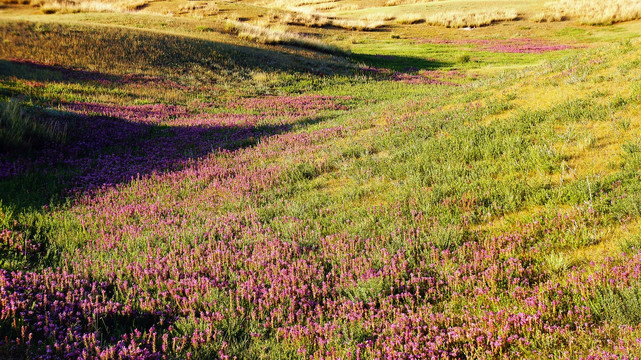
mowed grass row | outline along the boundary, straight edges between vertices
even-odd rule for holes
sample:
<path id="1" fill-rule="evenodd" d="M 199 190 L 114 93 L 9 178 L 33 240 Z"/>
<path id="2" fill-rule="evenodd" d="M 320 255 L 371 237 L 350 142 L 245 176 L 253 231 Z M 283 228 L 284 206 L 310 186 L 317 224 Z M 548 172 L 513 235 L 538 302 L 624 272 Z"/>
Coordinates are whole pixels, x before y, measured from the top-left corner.
<path id="1" fill-rule="evenodd" d="M 32 77 L 34 64 L 4 61 L 2 95 L 45 109 L 57 121 L 71 124 L 64 145 L 44 144 L 44 149 L 62 152 L 50 162 L 28 167 L 43 154 L 37 147 L 30 155 L 3 154 L 2 165 L 26 164 L 2 180 L 3 267 L 2 280 L 2 355 L 21 353 L 34 357 L 57 356 L 119 358 L 301 358 L 371 358 L 446 357 L 473 358 L 638 356 L 639 241 L 641 147 L 638 143 L 641 72 L 633 65 L 640 54 L 636 43 L 626 42 L 594 50 L 575 50 L 571 56 L 539 55 L 545 64 L 455 84 L 409 81 L 405 78 L 333 67 L 331 58 L 306 60 L 289 54 L 291 61 L 263 68 L 248 53 L 282 58 L 280 54 L 159 36 L 157 44 L 180 44 L 169 66 L 155 55 L 154 37 L 127 30 L 69 32 L 69 27 L 50 25 L 49 34 L 72 38 L 74 49 L 93 49 L 94 37 L 106 44 L 101 62 L 89 62 L 92 57 L 65 60 L 47 38 L 19 31 L 36 25 L 7 23 L 2 30 L 16 40 L 4 46 L 37 63 L 55 62 L 58 67 L 40 66 Z M 299 61 L 329 62 L 330 76 L 306 71 Z M 119 41 L 139 39 L 129 51 L 117 52 Z M 129 65 L 144 77 L 122 79 Z M 131 179 L 129 166 L 140 166 L 140 176 Z M 42 189 L 52 183 L 59 184 L 55 195 Z"/>

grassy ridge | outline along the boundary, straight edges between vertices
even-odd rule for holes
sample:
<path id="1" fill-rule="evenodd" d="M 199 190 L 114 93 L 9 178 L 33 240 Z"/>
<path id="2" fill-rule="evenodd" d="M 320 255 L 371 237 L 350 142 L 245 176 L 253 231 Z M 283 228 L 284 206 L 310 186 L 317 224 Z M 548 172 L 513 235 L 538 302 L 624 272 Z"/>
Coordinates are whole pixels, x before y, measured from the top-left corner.
<path id="1" fill-rule="evenodd" d="M 0 94 L 30 102 L 68 126 L 67 142 L 24 153 L 6 152 L 0 156 L 0 215 L 3 267 L 0 296 L 4 309 L 0 331 L 9 341 L 0 345 L 1 356 L 20 352 L 36 358 L 50 351 L 56 356 L 123 358 L 298 358 L 302 357 L 353 358 L 407 357 L 510 358 L 639 356 L 639 258 L 641 148 L 639 144 L 641 92 L 638 43 L 629 41 L 594 49 L 565 49 L 560 54 L 538 43 L 534 54 L 510 55 L 494 43 L 471 43 L 484 49 L 466 49 L 476 61 L 443 64 L 389 56 L 351 57 L 360 63 L 341 67 L 345 60 L 275 48 L 213 42 L 123 29 L 4 22 Z M 538 65 L 481 76 L 473 70 L 511 63 L 511 55 Z M 431 46 L 458 51 L 461 44 L 419 44 L 407 51 L 415 54 Z"/>

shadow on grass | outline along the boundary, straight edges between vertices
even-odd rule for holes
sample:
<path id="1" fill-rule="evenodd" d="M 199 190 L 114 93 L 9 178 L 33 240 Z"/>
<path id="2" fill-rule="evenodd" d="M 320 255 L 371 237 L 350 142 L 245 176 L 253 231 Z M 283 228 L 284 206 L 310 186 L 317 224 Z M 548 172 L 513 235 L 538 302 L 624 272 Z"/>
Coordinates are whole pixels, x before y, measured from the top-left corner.
<path id="1" fill-rule="evenodd" d="M 0 77 L 7 79 L 15 78 L 28 81 L 35 82 L 34 86 L 39 86 L 38 82 L 57 82 L 80 83 L 85 83 L 89 81 L 110 82 L 117 82 L 124 81 L 128 78 L 121 76 L 101 73 L 101 72 L 77 69 L 56 65 L 46 65 L 34 61 L 24 60 L 4 60 L 0 59 Z"/>
<path id="2" fill-rule="evenodd" d="M 57 208 L 101 188 L 122 184 L 147 176 L 168 174 L 187 169 L 213 155 L 255 146 L 263 139 L 317 123 L 326 120 L 321 116 L 296 117 L 283 124 L 261 125 L 265 120 L 262 114 L 192 114 L 186 108 L 164 105 L 148 105 L 123 107 L 84 103 L 73 103 L 68 111 L 43 112 L 53 120 L 67 125 L 68 133 L 65 143 L 44 143 L 28 150 L 6 150 L 0 153 L 0 210 L 15 214 L 8 218 L 0 211 L 0 227 L 5 222 L 9 230 L 22 234 L 24 240 L 34 247 L 29 251 L 18 248 L 0 248 L 0 268 L 11 270 L 58 264 L 59 250 L 52 242 L 52 235 L 78 225 L 70 220 L 59 219 L 55 221 L 46 215 L 48 206 Z M 101 112 L 120 112 L 120 116 L 91 114 Z M 184 125 L 170 123 L 183 120 L 195 123 Z M 240 125 L 226 125 L 222 123 L 236 123 Z"/>
<path id="3" fill-rule="evenodd" d="M 4 268 L 24 267 L 24 260 L 34 264 L 44 257 L 54 259 L 48 262 L 55 265 L 55 254 L 48 256 L 50 224 L 45 206 L 59 206 L 102 187 L 128 183 L 136 178 L 179 171 L 213 154 L 251 147 L 263 139 L 323 121 L 323 117 L 314 113 L 289 118 L 284 124 L 277 120 L 272 125 L 258 114 L 209 114 L 205 111 L 161 104 L 154 105 L 122 106 L 61 101 L 55 89 L 50 92 L 35 89 L 41 86 L 55 86 L 55 82 L 76 84 L 83 86 L 107 85 L 139 80 L 162 91 L 177 84 L 169 79 L 197 78 L 210 83 L 221 81 L 231 82 L 251 76 L 252 70 L 309 74 L 356 74 L 344 59 L 310 52 L 212 41 L 181 36 L 104 26 L 43 24 L 7 21 L 0 23 L 0 74 L 1 81 L 15 84 L 1 87 L 0 98 L 14 97 L 38 105 L 37 117 L 66 126 L 67 135 L 64 143 L 44 143 L 28 150 L 0 150 L 0 211 L 0 226 L 19 232 L 40 245 L 32 260 L 16 249 L 8 249 L 6 258 L 14 265 L 0 265 Z"/>
<path id="4" fill-rule="evenodd" d="M 236 73 L 244 74 L 253 70 L 291 72 L 318 74 L 349 73 L 345 66 L 346 62 L 340 58 L 308 51 L 304 51 L 300 48 L 287 50 L 281 48 L 248 43 L 220 34 L 222 41 L 217 41 L 163 33 L 158 33 L 141 30 L 95 25 L 64 25 L 48 23 L 42 24 L 29 22 L 7 21 L 0 24 L 0 37 L 4 39 L 0 46 L 0 58 L 11 59 L 29 59 L 37 63 L 54 64 L 63 64 L 69 68 L 98 69 L 105 73 L 120 74 L 140 73 L 170 75 L 183 75 L 188 73 L 196 77 L 208 71 L 227 74 Z M 82 72 L 73 75 L 88 76 L 99 75 L 92 72 Z"/>
<path id="5" fill-rule="evenodd" d="M 84 103 L 75 103 L 69 106 L 80 112 L 60 111 L 46 113 L 50 120 L 66 125 L 68 132 L 65 144 L 48 143 L 29 150 L 10 150 L 0 154 L 0 202 L 18 211 L 39 208 L 46 205 L 58 204 L 68 198 L 87 191 L 130 181 L 134 178 L 180 170 L 206 156 L 222 151 L 231 151 L 256 145 L 261 139 L 289 131 L 296 127 L 311 125 L 323 121 L 323 117 L 306 117 L 289 124 L 275 125 L 214 125 L 226 121 L 249 124 L 261 121 L 262 115 L 244 114 L 190 114 L 188 110 L 178 106 L 158 105 L 129 106 L 123 107 Z M 173 117 L 200 122 L 194 125 L 167 125 Z M 104 115 L 87 115 L 91 113 L 118 113 L 122 116 Z"/>
<path id="6" fill-rule="evenodd" d="M 413 72 L 421 70 L 435 70 L 447 67 L 451 67 L 453 63 L 449 63 L 436 60 L 408 56 L 386 55 L 353 54 L 352 54 L 350 57 L 353 61 L 375 68 L 386 69 L 398 72 Z"/>

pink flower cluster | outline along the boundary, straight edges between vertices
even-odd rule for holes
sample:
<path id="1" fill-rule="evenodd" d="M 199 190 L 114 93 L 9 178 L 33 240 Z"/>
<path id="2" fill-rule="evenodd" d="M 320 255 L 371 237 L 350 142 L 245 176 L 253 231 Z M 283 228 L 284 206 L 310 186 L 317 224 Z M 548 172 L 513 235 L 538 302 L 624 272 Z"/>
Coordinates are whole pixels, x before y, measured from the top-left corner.
<path id="1" fill-rule="evenodd" d="M 397 232 L 370 238 L 339 233 L 320 236 L 304 219 L 282 218 L 276 221 L 294 227 L 287 234 L 265 225 L 253 210 L 205 218 L 191 212 L 209 211 L 198 204 L 207 199 L 213 209 L 225 190 L 240 198 L 259 188 L 272 185 L 263 181 L 275 177 L 277 168 L 256 176 L 237 166 L 213 179 L 210 160 L 195 169 L 153 180 L 135 190 L 143 202 L 135 205 L 122 200 L 122 194 L 115 189 L 77 209 L 86 229 L 103 231 L 87 247 L 68 260 L 71 272 L 47 270 L 41 274 L 17 272 L 0 274 L 1 319 L 8 323 L 14 334 L 0 348 L 29 351 L 46 348 L 40 358 L 157 358 L 202 349 L 213 344 L 221 357 L 226 356 L 230 322 L 236 321 L 240 332 L 252 330 L 247 336 L 257 343 L 274 337 L 305 357 L 402 358 L 446 358 L 531 356 L 527 349 L 542 338 L 558 348 L 579 336 L 594 338 L 592 353 L 596 359 L 616 355 L 610 344 L 597 340 L 607 333 L 620 332 L 622 337 L 616 348 L 632 353 L 641 349 L 639 342 L 625 337 L 626 328 L 614 328 L 596 319 L 586 301 L 599 287 L 615 285 L 624 288 L 641 280 L 641 255 L 632 256 L 623 263 L 611 260 L 595 268 L 572 271 L 567 278 L 554 280 L 538 270 L 536 256 L 543 250 L 535 236 L 542 230 L 541 221 L 523 225 L 523 230 L 478 242 L 473 233 L 457 248 L 441 248 L 430 237 L 444 225 L 415 211 L 410 219 L 400 215 Z M 159 193 L 160 181 L 199 181 L 206 173 L 213 182 L 198 195 L 164 206 L 178 188 Z M 136 245 L 140 255 L 132 259 L 118 256 Z M 188 331 L 175 330 L 185 321 L 196 325 Z M 240 158 L 257 154 L 247 150 Z"/>
<path id="2" fill-rule="evenodd" d="M 10 158 L 0 153 L 1 177 L 7 177 L 41 169 L 51 169 L 62 165 L 73 168 L 77 173 L 72 180 L 69 189 L 97 188 L 126 181 L 141 176 L 183 168 L 193 161 L 219 150 L 233 150 L 239 147 L 254 145 L 270 136 L 282 133 L 301 121 L 312 121 L 320 116 L 321 112 L 346 110 L 350 99 L 325 96 L 299 96 L 295 97 L 272 97 L 233 101 L 222 105 L 195 103 L 189 107 L 163 104 L 122 106 L 118 105 L 90 103 L 62 103 L 61 109 L 69 114 L 57 120 L 65 121 L 70 129 L 69 140 L 66 144 L 41 150 L 37 157 Z"/>
<path id="3" fill-rule="evenodd" d="M 635 253 L 555 274 L 544 262 L 549 253 L 584 245 L 591 240 L 586 234 L 606 220 L 591 206 L 580 207 L 571 212 L 547 215 L 490 234 L 472 229 L 465 220 L 444 222 L 417 210 L 410 201 L 352 209 L 349 205 L 330 207 L 307 205 L 323 197 L 298 199 L 299 180 L 333 170 L 326 139 L 348 142 L 364 131 L 356 119 L 346 126 L 311 126 L 301 131 L 290 131 L 348 109 L 354 98 L 307 95 L 239 99 L 217 103 L 123 105 L 74 102 L 59 105 L 72 130 L 67 144 L 42 150 L 33 158 L 14 159 L 0 153 L 0 165 L 20 163 L 10 171 L 47 171 L 60 176 L 72 173 L 68 186 L 79 191 L 71 206 L 50 212 L 52 222 L 73 229 L 78 238 L 60 240 L 68 248 L 54 269 L 0 271 L 0 358 L 67 359 L 125 359 L 222 358 L 268 356 L 307 358 L 396 359 L 541 358 L 541 349 L 552 349 L 558 358 L 632 358 L 641 352 L 641 341 L 634 326 L 614 323 L 595 311 L 602 290 L 629 291 L 641 282 L 641 253 Z M 16 224 L 0 233 L 0 251 L 15 257 L 45 251 L 28 239 L 26 226 Z M 430 117 L 423 98 L 405 101 L 406 114 L 400 115 L 392 107 L 383 112 L 400 132 L 417 130 L 417 117 Z M 481 202 L 476 193 L 447 197 L 437 205 L 472 212 Z M 409 76 L 379 71 L 397 81 L 414 81 L 414 76 L 443 82 L 465 76 L 457 72 L 421 72 Z M 611 189 L 594 197 L 594 205 L 617 206 L 628 197 L 616 182 Z M 589 339 L 589 348 L 576 348 L 579 339 Z M 371 219 L 371 224 L 356 223 L 362 219 Z"/>

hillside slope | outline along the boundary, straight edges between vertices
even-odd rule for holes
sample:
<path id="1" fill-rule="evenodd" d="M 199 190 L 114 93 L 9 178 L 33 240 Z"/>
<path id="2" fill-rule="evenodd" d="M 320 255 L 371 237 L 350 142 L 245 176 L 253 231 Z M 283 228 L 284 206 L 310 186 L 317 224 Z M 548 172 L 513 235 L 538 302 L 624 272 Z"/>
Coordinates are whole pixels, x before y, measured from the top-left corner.
<path id="1" fill-rule="evenodd" d="M 53 17 L 8 16 L 0 21 L 0 139 L 9 139 L 11 125 L 38 122 L 56 136 L 34 136 L 48 130 L 30 129 L 15 145 L 0 148 L 0 340 L 0 357 L 137 359 L 296 358 L 633 358 L 641 356 L 641 252 L 641 76 L 639 39 L 634 39 L 634 23 L 596 29 L 576 25 L 548 38 L 488 37 L 483 31 L 468 38 L 402 38 L 346 32 L 360 39 L 339 56 L 282 44 L 260 44 L 212 29 L 203 31 L 201 20 L 168 18 L 163 31 L 156 15 L 98 14 L 64 14 Z M 608 45 L 598 41 L 607 35 L 617 40 Z"/>

